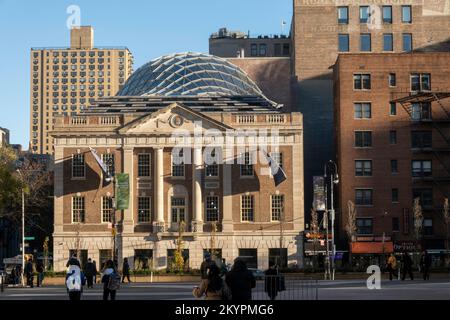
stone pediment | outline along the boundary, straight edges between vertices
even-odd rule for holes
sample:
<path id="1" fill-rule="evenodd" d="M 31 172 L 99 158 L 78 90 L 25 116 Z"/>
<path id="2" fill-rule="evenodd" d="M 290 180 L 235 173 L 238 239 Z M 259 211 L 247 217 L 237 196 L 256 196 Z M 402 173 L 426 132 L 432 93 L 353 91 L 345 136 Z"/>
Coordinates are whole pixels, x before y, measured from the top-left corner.
<path id="1" fill-rule="evenodd" d="M 203 131 L 211 129 L 215 129 L 220 131 L 224 131 L 232 128 L 193 110 L 179 104 L 173 104 L 169 106 L 151 114 L 143 116 L 137 119 L 121 128 L 119 132 L 122 134 L 157 134 L 161 135 L 170 134 L 178 130 L 193 132 L 200 129 Z"/>

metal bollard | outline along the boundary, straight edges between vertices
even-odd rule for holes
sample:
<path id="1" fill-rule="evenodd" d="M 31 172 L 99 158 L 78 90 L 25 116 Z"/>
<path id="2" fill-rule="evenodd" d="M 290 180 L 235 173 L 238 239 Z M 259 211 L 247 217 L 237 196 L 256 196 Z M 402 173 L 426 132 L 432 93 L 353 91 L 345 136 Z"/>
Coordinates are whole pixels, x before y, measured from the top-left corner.
<path id="1" fill-rule="evenodd" d="M 0 289 L 3 294 L 4 291 L 4 275 L 2 274 L 0 274 L 0 285 L 1 289 Z"/>

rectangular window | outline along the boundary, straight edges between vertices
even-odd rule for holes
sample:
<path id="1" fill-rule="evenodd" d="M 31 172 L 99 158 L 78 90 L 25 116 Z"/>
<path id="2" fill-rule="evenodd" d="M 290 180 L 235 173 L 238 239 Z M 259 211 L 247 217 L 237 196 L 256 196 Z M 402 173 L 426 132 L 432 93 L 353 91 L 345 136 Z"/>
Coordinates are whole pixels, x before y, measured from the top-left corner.
<path id="1" fill-rule="evenodd" d="M 338 7 L 338 23 L 341 24 L 348 24 L 349 22 L 348 7 Z"/>
<path id="2" fill-rule="evenodd" d="M 138 249 L 134 250 L 134 270 L 147 270 L 152 267 L 151 262 L 152 264 L 153 254 L 153 250 L 149 249 Z"/>
<path id="3" fill-rule="evenodd" d="M 369 74 L 354 74 L 354 89 L 357 90 L 370 90 L 371 88 L 371 75 Z"/>
<path id="4" fill-rule="evenodd" d="M 257 249 L 239 249 L 239 258 L 243 260 L 246 264 L 248 268 L 252 268 L 254 269 L 258 268 L 258 260 Z"/>
<path id="5" fill-rule="evenodd" d="M 151 155 L 149 154 L 138 154 L 138 177 L 150 177 L 151 175 Z"/>
<path id="6" fill-rule="evenodd" d="M 289 43 L 285 43 L 284 45 L 283 43 L 283 56 L 290 56 L 290 45 Z"/>
<path id="7" fill-rule="evenodd" d="M 113 214 L 113 201 L 111 197 L 102 197 L 102 208 L 101 206 L 102 214 L 102 223 L 109 223 L 113 222 L 112 216 Z"/>
<path id="8" fill-rule="evenodd" d="M 258 48 L 257 44 L 251 44 L 251 56 L 254 57 L 258 56 Z"/>
<path id="9" fill-rule="evenodd" d="M 428 177 L 432 176 L 432 161 L 430 160 L 413 160 L 412 163 L 412 176 L 415 177 Z"/>
<path id="10" fill-rule="evenodd" d="M 206 221 L 209 222 L 215 222 L 219 221 L 219 198 L 216 196 L 210 196 L 206 197 Z"/>
<path id="11" fill-rule="evenodd" d="M 138 223 L 147 223 L 151 222 L 151 198 L 149 197 L 138 197 Z"/>
<path id="12" fill-rule="evenodd" d="M 432 131 L 412 131 L 411 135 L 412 147 L 413 149 L 420 148 L 418 149 L 428 148 L 432 148 Z"/>
<path id="13" fill-rule="evenodd" d="M 371 103 L 355 103 L 354 105 L 355 119 L 371 119 Z"/>
<path id="14" fill-rule="evenodd" d="M 360 6 L 360 23 L 367 23 L 370 16 L 370 7 L 368 6 Z"/>
<path id="15" fill-rule="evenodd" d="M 272 248 L 270 249 L 269 250 L 269 268 L 276 265 L 282 269 L 288 266 L 288 252 L 287 248 L 281 248 L 283 249 L 277 248 Z"/>
<path id="16" fill-rule="evenodd" d="M 266 56 L 267 54 L 267 45 L 265 44 L 260 44 L 259 47 L 259 56 Z"/>
<path id="17" fill-rule="evenodd" d="M 356 205 L 365 206 L 369 206 L 373 205 L 373 190 L 371 189 L 356 189 L 355 194 L 355 203 Z"/>
<path id="18" fill-rule="evenodd" d="M 281 50 L 281 44 L 277 43 L 275 44 L 274 45 L 274 56 L 277 56 L 278 57 L 282 55 Z"/>
<path id="19" fill-rule="evenodd" d="M 175 148 L 173 153 L 172 154 L 172 176 L 175 177 L 184 177 L 185 175 L 185 168 L 184 155 L 184 151 L 182 148 L 177 150 L 179 151 L 175 153 Z"/>
<path id="20" fill-rule="evenodd" d="M 394 187 L 391 191 L 391 196 L 393 204 L 394 203 L 398 203 L 399 201 L 399 189 L 395 188 Z"/>
<path id="21" fill-rule="evenodd" d="M 363 177 L 366 176 L 372 176 L 372 161 L 370 160 L 356 160 L 355 163 L 355 176 Z"/>
<path id="22" fill-rule="evenodd" d="M 420 200 L 420 204 L 425 207 L 429 207 L 433 205 L 433 190 L 428 188 L 422 188 L 418 189 L 413 189 L 413 200 L 417 198 L 421 199 Z"/>
<path id="23" fill-rule="evenodd" d="M 205 173 L 206 177 L 218 177 L 219 175 L 219 167 L 216 161 L 216 149 L 212 149 L 210 153 L 207 152 L 207 160 L 205 166 Z"/>
<path id="24" fill-rule="evenodd" d="M 250 221 L 248 222 L 254 221 L 254 206 L 253 208 L 254 197 L 251 195 L 243 195 L 241 198 L 241 220 L 244 221 Z"/>
<path id="25" fill-rule="evenodd" d="M 412 7 L 410 6 L 402 6 L 402 22 L 405 23 L 412 23 Z"/>
<path id="26" fill-rule="evenodd" d="M 396 116 L 397 114 L 397 107 L 396 103 L 390 103 L 390 115 L 392 116 Z"/>
<path id="27" fill-rule="evenodd" d="M 413 49 L 413 41 L 412 34 L 408 33 L 406 33 L 402 35 L 403 41 L 403 51 L 406 52 L 411 52 Z"/>
<path id="28" fill-rule="evenodd" d="M 102 154 L 102 159 L 103 163 L 107 166 L 107 175 L 111 176 L 111 177 L 115 175 L 115 159 L 114 154 Z"/>
<path id="29" fill-rule="evenodd" d="M 431 219 L 424 219 L 423 222 L 423 234 L 426 236 L 432 236 L 433 234 L 433 220 Z"/>
<path id="30" fill-rule="evenodd" d="M 382 9 L 383 22 L 391 24 L 393 22 L 392 17 L 392 6 L 383 6 Z"/>
<path id="31" fill-rule="evenodd" d="M 371 50 L 371 34 L 361 34 L 360 37 L 360 51 L 363 52 L 370 52 Z"/>
<path id="32" fill-rule="evenodd" d="M 411 117 L 413 121 L 432 120 L 431 103 L 414 103 L 412 104 L 411 113 Z"/>
<path id="33" fill-rule="evenodd" d="M 172 223 L 176 223 L 185 222 L 186 220 L 186 202 L 185 198 L 181 198 L 173 197 L 171 199 L 171 213 Z"/>
<path id="34" fill-rule="evenodd" d="M 396 218 L 392 218 L 392 231 L 395 232 L 400 232 L 400 221 L 398 217 L 394 217 Z"/>
<path id="35" fill-rule="evenodd" d="M 84 223 L 85 221 L 85 198 L 83 197 L 72 197 L 72 222 L 75 223 Z"/>
<path id="36" fill-rule="evenodd" d="M 338 51 L 341 52 L 349 52 L 349 35 L 347 34 L 339 34 L 338 39 Z"/>
<path id="37" fill-rule="evenodd" d="M 355 147 L 360 148 L 365 148 L 372 147 L 372 132 L 370 131 L 355 131 Z"/>
<path id="38" fill-rule="evenodd" d="M 393 174 L 397 174 L 398 172 L 398 160 L 391 160 L 391 173 Z"/>
<path id="39" fill-rule="evenodd" d="M 76 155 L 72 155 L 72 177 L 75 178 L 84 178 L 85 176 L 85 159 L 84 154 L 74 154 Z"/>
<path id="40" fill-rule="evenodd" d="M 356 220 L 357 234 L 360 235 L 372 235 L 373 233 L 373 219 L 371 218 L 357 218 Z"/>
<path id="41" fill-rule="evenodd" d="M 283 219 L 284 201 L 284 195 L 271 195 L 271 220 L 274 221 L 279 221 Z"/>
<path id="42" fill-rule="evenodd" d="M 390 136 L 389 140 L 391 145 L 396 145 L 397 143 L 397 131 L 395 130 L 391 130 L 390 132 Z"/>
<path id="43" fill-rule="evenodd" d="M 392 87 L 396 87 L 396 74 L 394 73 L 390 73 L 389 76 L 389 86 Z"/>
<path id="44" fill-rule="evenodd" d="M 393 34 L 384 34 L 383 37 L 383 51 L 391 52 L 394 51 L 393 44 Z"/>
<path id="45" fill-rule="evenodd" d="M 243 176 L 253 176 L 254 174 L 254 169 L 253 167 L 251 154 L 249 152 L 245 152 L 247 153 L 242 154 L 242 162 L 243 162 L 240 166 L 240 175 Z"/>

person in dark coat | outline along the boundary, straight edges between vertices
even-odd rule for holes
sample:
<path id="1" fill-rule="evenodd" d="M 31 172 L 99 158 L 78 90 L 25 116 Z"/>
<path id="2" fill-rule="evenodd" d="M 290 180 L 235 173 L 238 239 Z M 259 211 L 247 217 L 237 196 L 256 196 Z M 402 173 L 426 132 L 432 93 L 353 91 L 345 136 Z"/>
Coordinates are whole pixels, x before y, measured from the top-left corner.
<path id="1" fill-rule="evenodd" d="M 413 262 L 410 256 L 407 252 L 404 252 L 402 259 L 403 259 L 402 267 L 403 267 L 402 277 L 402 281 L 404 281 L 406 277 L 407 273 L 412 281 L 413 280 L 414 280 L 412 269 Z"/>
<path id="2" fill-rule="evenodd" d="M 43 262 L 37 262 L 36 267 L 36 272 L 38 273 L 37 278 L 37 287 L 43 286 L 42 285 L 44 277 L 44 267 L 42 263 Z"/>
<path id="3" fill-rule="evenodd" d="M 97 273 L 98 273 L 96 261 L 94 260 L 93 259 L 94 270 L 94 274 L 93 278 L 94 278 L 93 280 L 94 284 L 97 283 Z"/>
<path id="4" fill-rule="evenodd" d="M 429 280 L 430 278 L 430 269 L 432 264 L 432 260 L 431 257 L 426 250 L 422 252 L 420 262 L 421 270 L 423 275 L 423 279 L 425 280 Z"/>
<path id="5" fill-rule="evenodd" d="M 271 300 L 275 300 L 276 296 L 277 296 L 279 291 L 280 291 L 281 278 L 279 275 L 278 269 L 276 265 L 272 265 L 269 269 L 265 271 L 265 291 L 268 295 Z"/>
<path id="6" fill-rule="evenodd" d="M 125 281 L 125 278 L 127 278 L 129 283 L 131 283 L 130 276 L 130 267 L 128 262 L 128 258 L 124 258 L 122 272 L 122 283 L 126 282 Z"/>
<path id="7" fill-rule="evenodd" d="M 201 273 L 201 279 L 205 280 L 208 279 L 208 270 L 213 261 L 212 262 L 211 255 L 208 251 L 204 255 L 204 260 L 201 265 L 200 269 Z"/>
<path id="8" fill-rule="evenodd" d="M 226 283 L 230 288 L 233 301 L 248 301 L 252 300 L 252 289 L 256 287 L 256 280 L 252 272 L 248 270 L 245 261 L 239 258 L 237 258 L 234 262 L 232 269 L 226 276 Z"/>
<path id="9" fill-rule="evenodd" d="M 88 288 L 93 288 L 94 277 L 96 273 L 96 269 L 94 264 L 91 259 L 92 258 L 89 258 L 87 263 L 86 264 L 84 273 L 86 277 L 87 281 L 87 284 Z"/>
<path id="10" fill-rule="evenodd" d="M 33 288 L 33 268 L 32 259 L 30 258 L 26 264 L 25 267 L 25 273 L 27 281 L 27 286 Z"/>

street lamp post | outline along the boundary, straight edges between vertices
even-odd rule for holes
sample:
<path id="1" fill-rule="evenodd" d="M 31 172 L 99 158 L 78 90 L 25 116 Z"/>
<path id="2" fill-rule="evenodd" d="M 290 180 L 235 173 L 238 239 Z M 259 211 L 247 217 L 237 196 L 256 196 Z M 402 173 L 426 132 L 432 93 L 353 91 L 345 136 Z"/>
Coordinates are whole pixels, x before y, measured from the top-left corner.
<path id="1" fill-rule="evenodd" d="M 336 253 L 335 238 L 335 226 L 334 228 L 335 221 L 334 198 L 334 185 L 339 183 L 339 178 L 337 165 L 333 160 L 329 160 L 325 166 L 325 179 L 327 176 L 327 168 L 332 164 L 334 171 L 329 171 L 331 172 L 330 181 L 330 199 L 331 201 L 330 206 L 330 210 L 332 241 L 332 257 L 331 261 L 332 271 L 332 280 L 336 279 L 335 278 L 335 257 Z"/>

